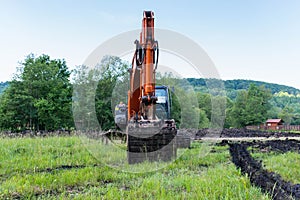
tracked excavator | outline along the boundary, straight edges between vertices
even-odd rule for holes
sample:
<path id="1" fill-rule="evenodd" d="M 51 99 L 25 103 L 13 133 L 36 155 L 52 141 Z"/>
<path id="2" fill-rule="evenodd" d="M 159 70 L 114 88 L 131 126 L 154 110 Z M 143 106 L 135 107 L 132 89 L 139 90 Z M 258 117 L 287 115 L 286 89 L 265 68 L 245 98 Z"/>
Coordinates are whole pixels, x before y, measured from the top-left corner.
<path id="1" fill-rule="evenodd" d="M 130 76 L 130 87 L 128 92 L 127 117 L 127 126 L 126 130 L 127 138 L 127 144 L 128 162 L 131 164 L 142 162 L 146 160 L 151 161 L 166 161 L 171 160 L 176 157 L 176 153 L 177 149 L 176 144 L 176 137 L 177 131 L 174 119 L 170 119 L 170 105 L 171 105 L 169 89 L 165 86 L 160 86 L 156 85 L 155 77 L 158 65 L 159 51 L 158 41 L 155 40 L 154 34 L 154 13 L 151 11 L 144 11 L 143 15 L 142 26 L 139 39 L 134 42 L 136 49 L 132 61 L 132 66 L 129 70 Z"/>

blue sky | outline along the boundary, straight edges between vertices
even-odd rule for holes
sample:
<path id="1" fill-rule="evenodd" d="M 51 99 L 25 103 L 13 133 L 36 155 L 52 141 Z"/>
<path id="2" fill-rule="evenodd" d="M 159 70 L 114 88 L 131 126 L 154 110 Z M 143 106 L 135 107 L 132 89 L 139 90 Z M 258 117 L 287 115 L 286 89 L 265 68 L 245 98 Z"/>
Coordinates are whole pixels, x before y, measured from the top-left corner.
<path id="1" fill-rule="evenodd" d="M 0 81 L 10 80 L 18 65 L 18 62 L 24 60 L 25 56 L 31 53 L 38 55 L 44 53 L 49 55 L 53 58 L 64 58 L 70 68 L 83 63 L 86 58 L 95 48 L 108 39 L 123 32 L 141 28 L 142 10 L 151 10 L 155 12 L 156 27 L 175 31 L 187 36 L 199 44 L 207 53 L 214 62 L 222 79 L 249 79 L 289 85 L 300 89 L 300 1 L 294 0 L 281 1 L 277 0 L 266 0 L 192 1 L 95 1 L 90 0 L 84 1 L 59 0 L 45 1 L 32 0 L 20 1 L 1 1 L 0 12 Z"/>

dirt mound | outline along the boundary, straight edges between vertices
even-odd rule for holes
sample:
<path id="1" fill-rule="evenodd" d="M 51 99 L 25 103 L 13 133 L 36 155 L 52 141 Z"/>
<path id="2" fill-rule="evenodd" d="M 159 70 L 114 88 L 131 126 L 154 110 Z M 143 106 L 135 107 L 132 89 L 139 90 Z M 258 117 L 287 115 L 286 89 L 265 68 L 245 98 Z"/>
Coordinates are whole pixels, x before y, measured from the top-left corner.
<path id="1" fill-rule="evenodd" d="M 223 129 L 222 134 L 221 132 L 221 137 L 268 137 L 299 137 L 300 135 L 295 133 L 285 132 L 271 132 L 254 130 L 242 129 Z"/>
<path id="2" fill-rule="evenodd" d="M 267 137 L 265 138 L 273 137 L 277 137 L 275 138 L 282 137 L 299 137 L 300 135 L 300 134 L 295 133 L 283 132 L 274 132 L 260 131 L 256 130 L 240 129 L 233 128 L 231 129 L 223 129 L 220 134 L 219 137 L 224 138 L 233 138 L 252 137 Z M 195 139 L 200 139 L 206 136 L 210 136 L 212 129 L 206 129 L 201 129 L 197 130 L 195 135 Z"/>
<path id="3" fill-rule="evenodd" d="M 243 143 L 232 143 L 234 144 L 229 144 L 230 148 L 230 155 L 231 153 L 233 163 L 240 169 L 243 174 L 248 174 L 250 179 L 251 183 L 261 188 L 265 192 L 269 193 L 273 199 L 291 199 L 295 198 L 296 199 L 300 199 L 300 185 L 298 184 L 294 185 L 289 182 L 283 180 L 280 175 L 273 172 L 269 172 L 263 168 L 261 162 L 254 159 L 247 150 L 247 144 Z"/>
<path id="4" fill-rule="evenodd" d="M 262 151 L 274 151 L 284 153 L 290 151 L 294 151 L 300 153 L 300 141 L 291 139 L 292 140 L 280 140 L 264 141 L 260 141 L 246 142 L 244 143 L 248 146 L 251 146 L 255 148 L 259 149 Z"/>
<path id="5" fill-rule="evenodd" d="M 268 132 L 263 132 L 251 130 L 245 129 L 223 129 L 222 134 L 221 132 L 221 137 L 270 137 L 275 134 L 274 133 Z"/>

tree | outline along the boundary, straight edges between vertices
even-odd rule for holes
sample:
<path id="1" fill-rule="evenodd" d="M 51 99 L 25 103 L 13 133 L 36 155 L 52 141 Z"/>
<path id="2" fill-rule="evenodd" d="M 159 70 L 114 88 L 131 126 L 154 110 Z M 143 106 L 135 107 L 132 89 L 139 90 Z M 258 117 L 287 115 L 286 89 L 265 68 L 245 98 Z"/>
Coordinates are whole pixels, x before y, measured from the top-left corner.
<path id="1" fill-rule="evenodd" d="M 0 82 L 0 96 L 4 90 L 8 87 L 8 82 Z"/>
<path id="2" fill-rule="evenodd" d="M 248 90 L 247 101 L 245 109 L 245 113 L 246 117 L 245 125 L 256 125 L 260 124 L 266 120 L 268 111 L 271 107 L 269 100 L 271 99 L 271 95 L 270 91 L 265 89 L 263 85 L 259 87 L 253 84 L 250 84 L 250 86 Z"/>
<path id="3" fill-rule="evenodd" d="M 73 124 L 71 109 L 72 95 L 72 87 L 69 81 L 70 73 L 64 60 L 53 60 L 47 55 L 42 55 L 36 58 L 33 54 L 30 54 L 21 64 L 19 71 L 16 75 L 1 99 L 2 103 L 1 114 L 8 117 L 9 122 L 2 121 L 2 128 L 9 128 L 15 130 L 22 130 L 26 129 L 35 130 L 55 130 L 63 128 L 70 128 Z"/>
<path id="4" fill-rule="evenodd" d="M 245 119 L 244 121 L 245 110 L 247 98 L 247 91 L 239 91 L 236 100 L 233 105 L 231 109 L 229 109 L 227 113 L 228 113 L 229 117 L 228 116 L 229 124 L 233 127 L 243 127 Z"/>
<path id="5" fill-rule="evenodd" d="M 171 118 L 175 120 L 177 127 L 182 128 L 199 128 L 199 125 L 206 126 L 207 119 L 206 115 L 203 111 L 199 109 L 198 103 L 197 96 L 192 87 L 187 80 L 181 79 L 179 77 L 175 77 L 172 73 L 166 73 L 162 74 L 157 72 L 156 77 L 156 83 L 159 85 L 164 85 L 171 89 L 172 104 L 171 111 Z M 201 119 L 203 120 L 203 124 L 201 124 Z"/>
<path id="6" fill-rule="evenodd" d="M 290 125 L 294 116 L 293 109 L 291 107 L 287 106 L 285 107 L 284 107 L 278 115 L 278 117 L 282 119 L 285 123 L 286 125 Z"/>
<path id="7" fill-rule="evenodd" d="M 128 72 L 129 64 L 123 61 L 119 57 L 113 56 L 105 56 L 102 60 L 98 68 L 100 72 L 100 78 L 98 82 L 96 91 L 95 100 L 96 115 L 99 122 L 100 127 L 105 130 L 109 129 L 114 127 L 114 118 L 113 114 L 115 106 L 121 101 L 127 102 L 127 94 L 129 83 L 129 74 Z"/>
<path id="8" fill-rule="evenodd" d="M 32 98 L 28 95 L 27 94 L 25 89 L 23 83 L 15 80 L 13 80 L 3 94 L 0 99 L 0 125 L 1 129 L 14 131 L 21 130 L 25 129 L 25 128 L 28 123 L 30 119 L 30 116 L 33 115 L 32 108 L 31 110 L 32 104 Z"/>
<path id="9" fill-rule="evenodd" d="M 210 122 L 210 121 L 207 116 L 205 111 L 199 108 L 199 124 L 198 128 L 209 128 Z"/>
<path id="10" fill-rule="evenodd" d="M 172 91 L 171 89 L 171 115 L 170 117 L 175 120 L 175 122 L 178 127 L 180 126 L 181 118 L 181 110 L 180 103 L 177 96 L 176 97 L 175 91 Z"/>
<path id="11" fill-rule="evenodd" d="M 199 105 L 199 109 L 200 107 L 202 111 L 203 110 L 206 114 L 208 119 L 211 119 L 211 112 L 212 108 L 211 103 L 211 98 L 212 98 L 210 94 L 203 93 L 201 92 L 197 92 L 197 97 Z"/>
<path id="12" fill-rule="evenodd" d="M 271 93 L 262 86 L 259 87 L 253 84 L 250 84 L 248 91 L 243 91 L 239 92 L 236 100 L 232 108 L 229 112 L 231 124 L 235 127 L 243 127 L 249 125 L 257 125 L 261 123 L 266 120 L 268 113 L 268 111 L 271 107 L 269 101 L 271 98 Z"/>

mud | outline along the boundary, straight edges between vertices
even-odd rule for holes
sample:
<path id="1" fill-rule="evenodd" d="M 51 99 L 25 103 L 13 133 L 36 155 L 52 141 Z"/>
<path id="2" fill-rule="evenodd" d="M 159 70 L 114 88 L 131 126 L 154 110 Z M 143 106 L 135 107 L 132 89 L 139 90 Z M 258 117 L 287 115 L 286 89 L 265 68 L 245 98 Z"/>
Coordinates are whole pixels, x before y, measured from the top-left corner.
<path id="1" fill-rule="evenodd" d="M 233 138 L 252 137 L 267 137 L 265 138 L 273 137 L 277 138 L 282 137 L 299 137 L 300 135 L 300 134 L 288 132 L 272 132 L 262 131 L 243 129 L 223 129 L 219 135 L 217 135 L 221 138 Z M 200 139 L 203 137 L 209 137 L 211 133 L 211 130 L 209 129 L 201 129 L 197 130 L 194 136 L 195 139 Z"/>
<path id="2" fill-rule="evenodd" d="M 245 145 L 250 146 L 254 148 L 258 149 L 263 152 L 275 151 L 280 153 L 284 153 L 290 151 L 296 152 L 300 153 L 300 141 L 291 139 L 290 140 L 286 139 L 287 140 L 280 140 L 264 141 L 258 141 L 246 142 Z"/>

